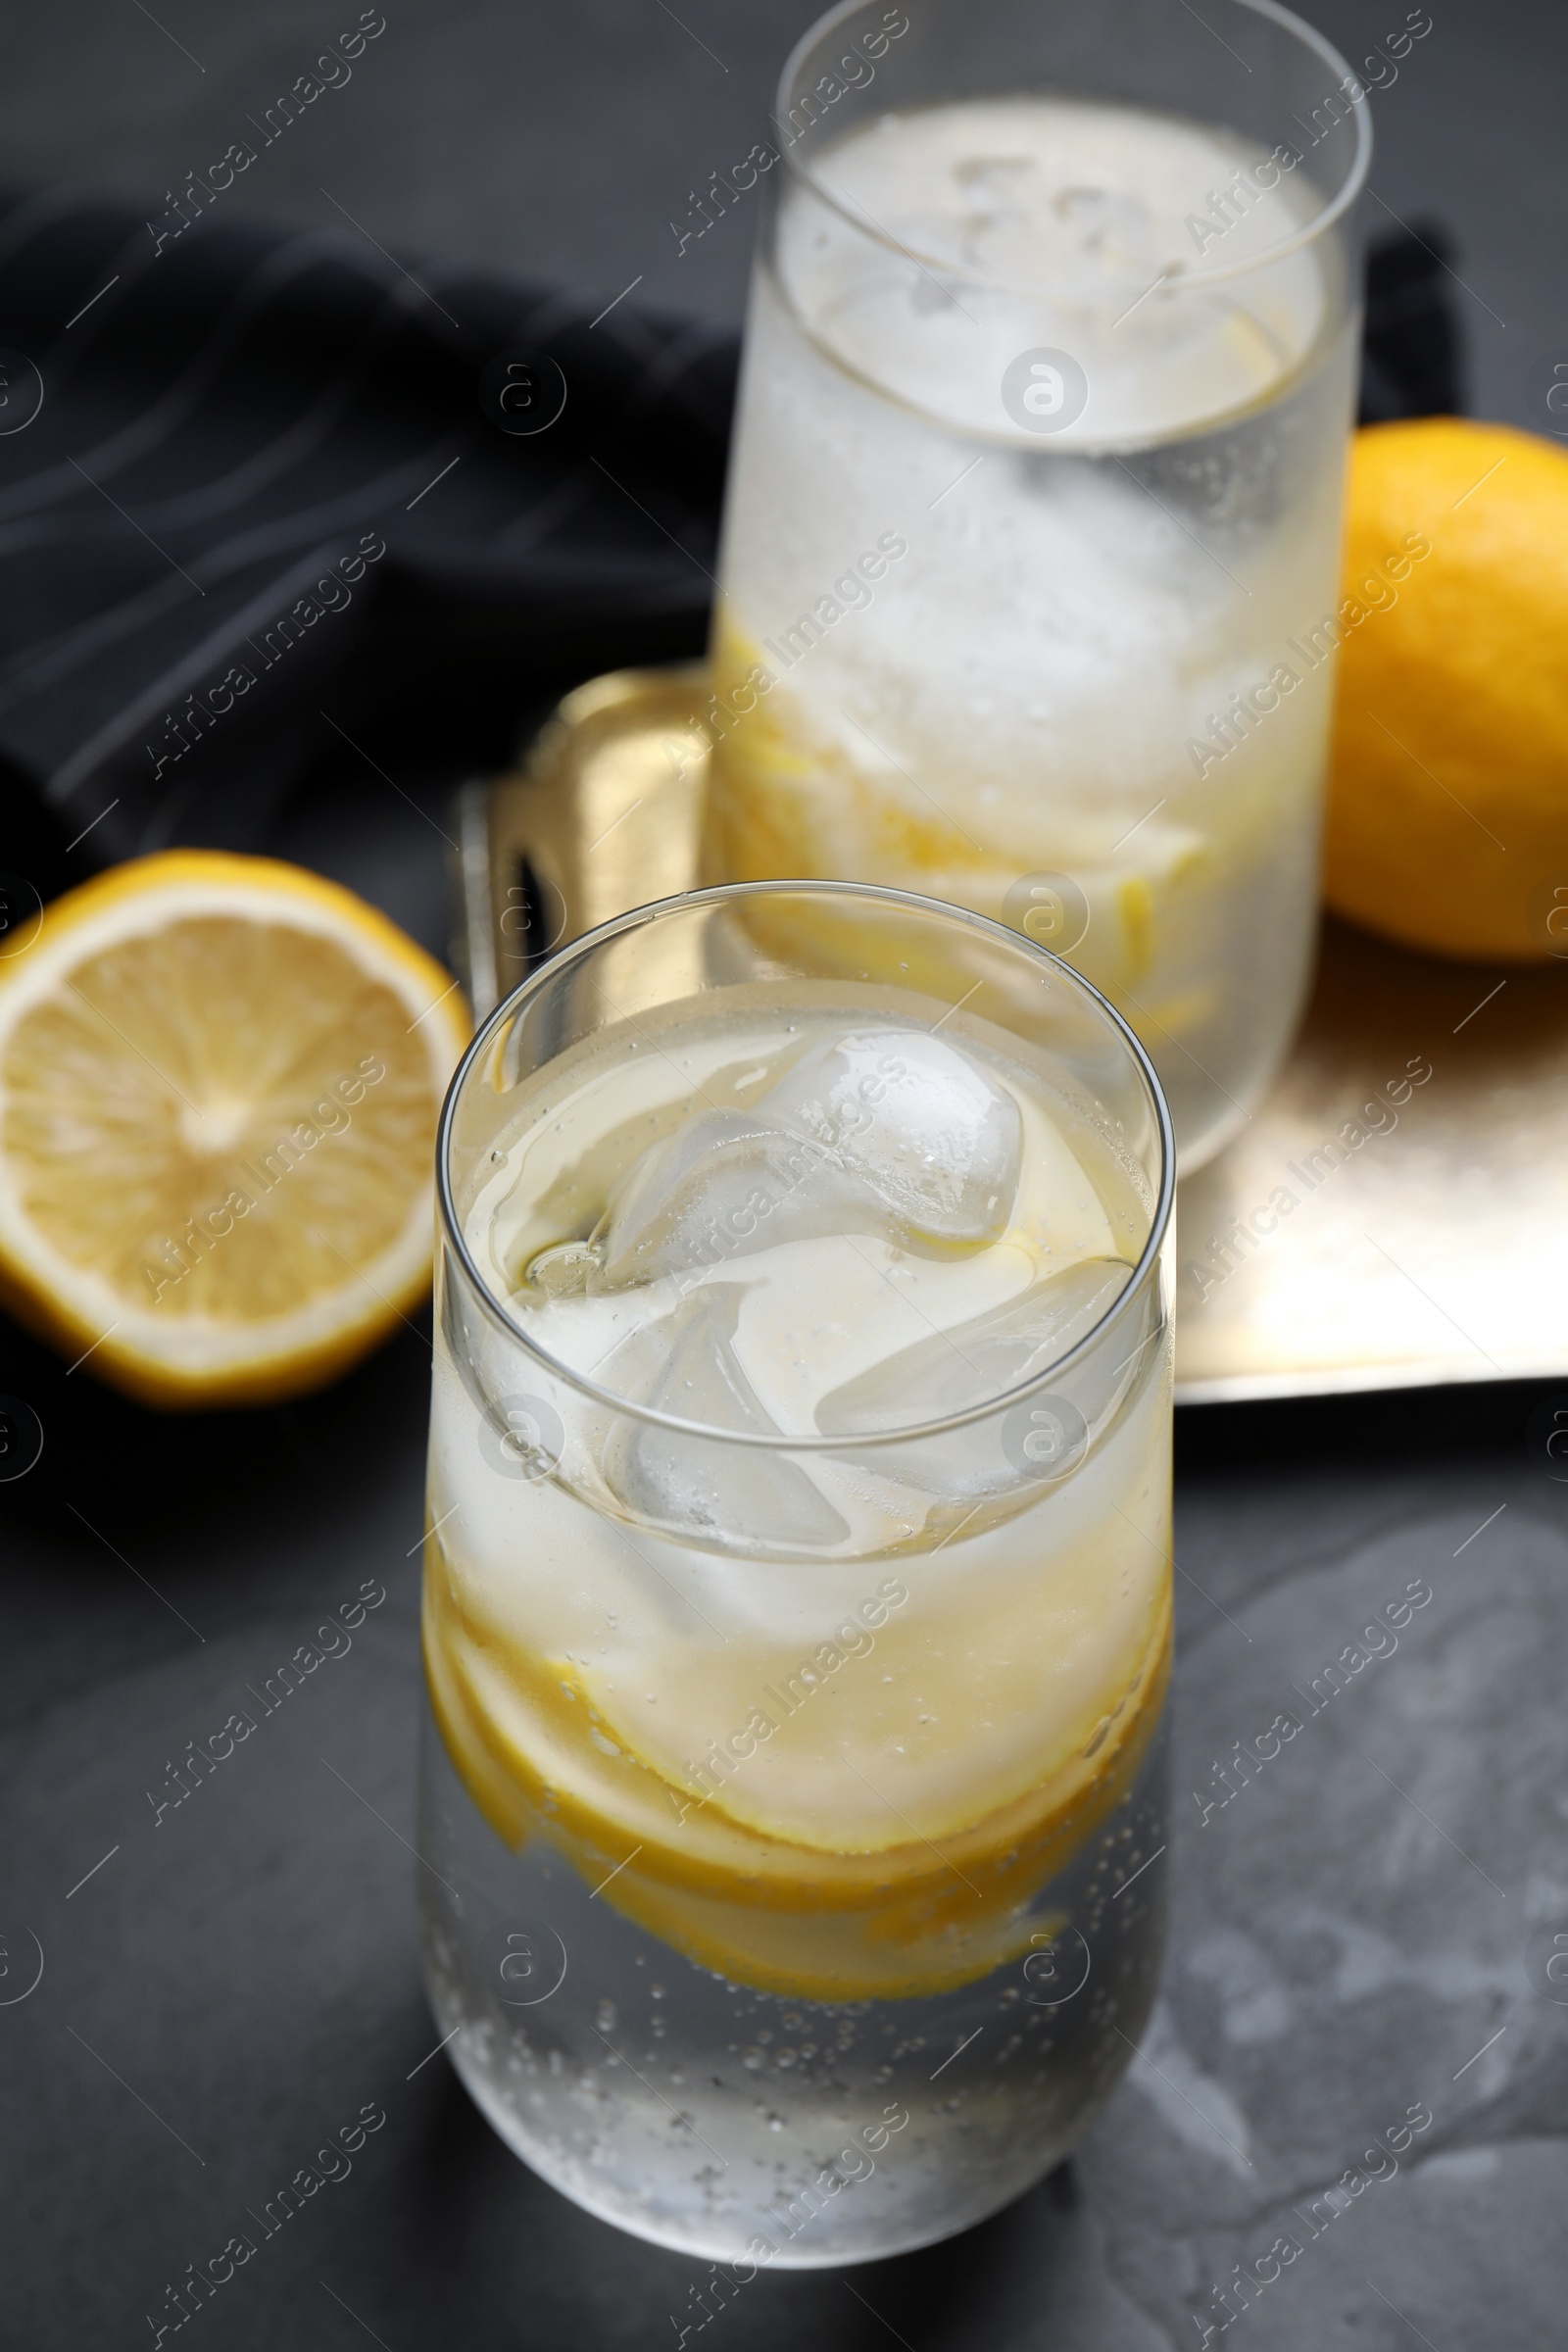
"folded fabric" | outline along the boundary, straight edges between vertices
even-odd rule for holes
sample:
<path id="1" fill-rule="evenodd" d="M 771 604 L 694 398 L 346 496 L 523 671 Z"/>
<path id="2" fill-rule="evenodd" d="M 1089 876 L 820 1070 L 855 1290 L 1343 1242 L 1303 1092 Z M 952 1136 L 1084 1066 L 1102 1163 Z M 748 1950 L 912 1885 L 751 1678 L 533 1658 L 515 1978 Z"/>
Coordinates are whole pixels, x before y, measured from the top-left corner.
<path id="1" fill-rule="evenodd" d="M 579 677 L 618 663 L 696 653 L 706 630 L 738 350 L 732 334 L 615 304 L 596 317 L 570 296 L 425 265 L 416 275 L 351 231 L 290 235 L 167 211 L 152 222 L 101 198 L 50 189 L 0 208 L 0 758 L 13 809 L 7 837 L 42 872 L 74 842 L 73 874 L 176 839 L 264 848 L 274 812 L 322 747 L 324 683 L 333 684 L 326 725 L 373 705 L 449 760 L 454 772 L 505 757 L 518 717 Z M 1373 330 L 1376 415 L 1434 406 L 1433 349 L 1451 351 L 1436 256 L 1417 238 L 1383 274 L 1396 313 Z"/>
<path id="2" fill-rule="evenodd" d="M 512 710 L 606 662 L 696 651 L 703 641 L 737 355 L 733 335 L 618 307 L 597 319 L 569 297 L 429 267 L 416 279 L 369 243 L 199 220 L 178 240 L 115 205 L 55 190 L 11 203 L 0 227 L 0 755 L 60 844 L 93 827 L 72 866 L 111 861 L 176 837 L 255 848 L 299 767 L 305 713 L 318 751 L 321 681 L 373 652 L 397 695 L 419 664 L 415 700 L 444 724 L 455 766 L 476 756 L 473 705 Z M 546 430 L 518 433 L 535 406 L 564 390 L 564 408 Z"/>

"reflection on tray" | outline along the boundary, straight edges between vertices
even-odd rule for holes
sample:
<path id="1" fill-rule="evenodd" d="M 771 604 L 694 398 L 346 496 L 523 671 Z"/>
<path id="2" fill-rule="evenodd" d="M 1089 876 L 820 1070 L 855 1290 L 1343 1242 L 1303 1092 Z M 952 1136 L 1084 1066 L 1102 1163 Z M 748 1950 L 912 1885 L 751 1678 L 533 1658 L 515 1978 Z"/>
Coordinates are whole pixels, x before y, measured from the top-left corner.
<path id="1" fill-rule="evenodd" d="M 1178 1398 L 1199 1401 L 1550 1374 L 1568 1371 L 1568 968 L 1489 967 L 1425 959 L 1328 922 L 1313 1000 L 1286 1069 L 1234 1143 L 1178 1193 Z M 589 682 L 563 703 L 518 774 L 468 788 L 462 801 L 461 958 L 481 1014 L 558 945 L 620 911 L 694 886 L 708 744 L 699 724 L 702 671 L 624 672 Z"/>

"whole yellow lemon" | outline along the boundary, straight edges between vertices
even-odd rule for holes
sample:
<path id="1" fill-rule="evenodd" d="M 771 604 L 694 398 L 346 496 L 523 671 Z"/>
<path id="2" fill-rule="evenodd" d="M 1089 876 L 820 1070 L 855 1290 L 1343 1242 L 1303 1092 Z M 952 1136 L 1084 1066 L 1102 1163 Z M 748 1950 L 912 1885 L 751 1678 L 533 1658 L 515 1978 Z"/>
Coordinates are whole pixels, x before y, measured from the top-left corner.
<path id="1" fill-rule="evenodd" d="M 1568 953 L 1568 452 L 1521 431 L 1446 417 L 1370 426 L 1354 436 L 1349 471 L 1339 680 L 1326 834 L 1326 899 L 1339 914 L 1412 947 L 1455 957 L 1527 961 Z"/>

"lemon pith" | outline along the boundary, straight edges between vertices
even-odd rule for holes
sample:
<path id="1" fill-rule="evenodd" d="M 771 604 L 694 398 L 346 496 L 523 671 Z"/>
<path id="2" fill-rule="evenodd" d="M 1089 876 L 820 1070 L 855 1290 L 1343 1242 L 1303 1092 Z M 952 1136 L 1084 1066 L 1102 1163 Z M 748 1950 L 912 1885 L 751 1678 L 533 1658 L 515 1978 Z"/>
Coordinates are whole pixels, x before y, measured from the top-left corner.
<path id="1" fill-rule="evenodd" d="M 449 975 L 385 918 L 337 885 L 273 860 L 184 851 L 133 861 L 53 903 L 24 950 L 0 962 L 0 1296 L 21 1320 L 103 1378 L 160 1406 L 250 1403 L 318 1386 L 378 1342 L 428 1282 L 432 1212 L 429 1160 L 439 1101 L 467 1026 Z"/>

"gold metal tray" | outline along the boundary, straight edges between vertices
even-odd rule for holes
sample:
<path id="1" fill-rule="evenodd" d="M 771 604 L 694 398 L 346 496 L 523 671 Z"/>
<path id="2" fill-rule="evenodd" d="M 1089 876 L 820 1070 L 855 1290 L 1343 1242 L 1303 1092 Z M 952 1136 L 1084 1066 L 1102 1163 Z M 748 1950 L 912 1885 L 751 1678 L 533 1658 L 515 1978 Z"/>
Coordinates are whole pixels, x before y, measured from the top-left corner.
<path id="1" fill-rule="evenodd" d="M 1568 1373 L 1568 966 L 1492 968 L 1417 957 L 1329 921 L 1313 997 L 1289 1063 L 1237 1141 L 1178 1191 L 1177 1398 L 1191 1403 Z M 617 673 L 589 682 L 562 703 L 516 774 L 466 788 L 461 799 L 461 957 L 481 1014 L 558 945 L 620 911 L 693 886 L 709 743 L 698 718 L 707 677 L 696 668 Z"/>

